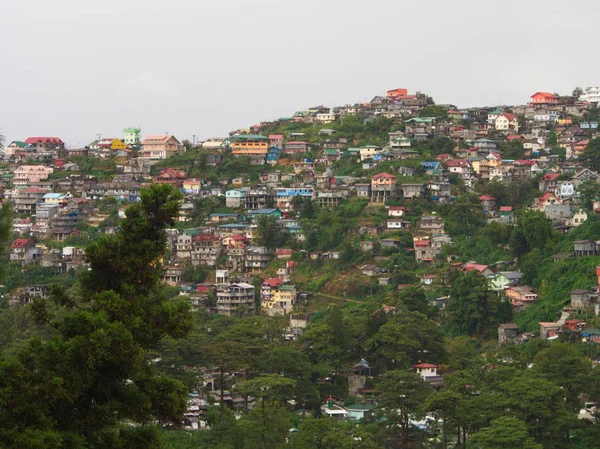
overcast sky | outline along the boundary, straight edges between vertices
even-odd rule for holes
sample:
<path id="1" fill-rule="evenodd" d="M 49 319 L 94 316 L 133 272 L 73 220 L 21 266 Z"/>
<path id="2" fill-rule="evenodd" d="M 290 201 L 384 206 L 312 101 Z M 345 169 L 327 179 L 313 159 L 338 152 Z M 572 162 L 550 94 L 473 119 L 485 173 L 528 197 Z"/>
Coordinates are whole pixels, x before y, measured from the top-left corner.
<path id="1" fill-rule="evenodd" d="M 331 106 L 364 101 L 398 86 L 430 94 L 436 102 L 465 106 L 525 103 L 534 91 L 570 93 L 574 86 L 600 85 L 600 60 L 597 56 L 600 2 L 596 0 L 563 1 L 555 0 L 452 1 L 350 0 L 104 0 L 93 2 L 81 0 L 0 0 L 0 130 L 9 142 L 32 136 L 59 136 L 73 147 L 85 145 L 100 135 L 120 137 L 125 126 L 140 126 L 144 135 L 169 131 L 182 140 L 195 134 L 201 139 L 225 135 L 230 130 L 248 127 L 257 122 L 291 115 L 294 111 L 319 104 Z"/>

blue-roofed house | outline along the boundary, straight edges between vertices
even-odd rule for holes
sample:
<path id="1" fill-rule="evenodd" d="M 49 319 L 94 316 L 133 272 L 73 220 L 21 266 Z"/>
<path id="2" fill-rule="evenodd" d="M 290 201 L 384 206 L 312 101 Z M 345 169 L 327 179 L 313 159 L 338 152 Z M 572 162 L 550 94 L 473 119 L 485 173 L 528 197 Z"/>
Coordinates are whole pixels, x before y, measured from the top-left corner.
<path id="1" fill-rule="evenodd" d="M 50 204 L 57 204 L 64 203 L 68 199 L 66 194 L 58 193 L 47 193 L 42 196 L 41 200 L 43 203 Z"/>
<path id="2" fill-rule="evenodd" d="M 442 166 L 441 166 L 440 162 L 435 161 L 433 162 L 421 162 L 421 166 L 425 171 L 425 175 L 432 176 L 437 174 L 441 174 L 442 170 Z"/>

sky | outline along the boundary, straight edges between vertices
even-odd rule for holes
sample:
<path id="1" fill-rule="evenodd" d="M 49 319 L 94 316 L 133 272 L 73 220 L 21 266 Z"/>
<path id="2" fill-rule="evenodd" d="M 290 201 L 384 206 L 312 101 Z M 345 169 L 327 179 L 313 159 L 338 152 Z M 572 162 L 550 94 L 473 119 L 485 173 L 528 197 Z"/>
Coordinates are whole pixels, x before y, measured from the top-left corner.
<path id="1" fill-rule="evenodd" d="M 59 136 L 72 148 L 83 146 L 101 137 L 120 137 L 125 126 L 140 126 L 143 135 L 166 133 L 188 140 L 225 136 L 229 131 L 281 117 L 315 105 L 334 106 L 366 101 L 391 89 L 401 87 L 426 93 L 438 103 L 450 103 L 459 107 L 525 103 L 536 90 L 570 94 L 575 86 L 600 85 L 600 60 L 597 56 L 600 1 L 580 0 L 573 3 L 555 0 L 532 0 L 485 2 L 478 0 L 435 0 L 410 2 L 398 0 L 105 0 L 94 2 L 78 0 L 0 0 L 0 130 L 8 142 L 34 136 Z"/>

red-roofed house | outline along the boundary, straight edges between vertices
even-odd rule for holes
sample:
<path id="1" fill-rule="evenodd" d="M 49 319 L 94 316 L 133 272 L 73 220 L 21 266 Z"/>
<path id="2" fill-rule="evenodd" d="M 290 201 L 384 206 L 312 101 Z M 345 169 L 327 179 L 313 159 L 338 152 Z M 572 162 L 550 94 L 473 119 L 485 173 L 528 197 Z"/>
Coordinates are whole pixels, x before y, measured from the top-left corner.
<path id="1" fill-rule="evenodd" d="M 548 173 L 543 175 L 540 179 L 539 184 L 539 190 L 543 191 L 554 190 L 557 186 L 557 180 L 561 173 Z"/>
<path id="2" fill-rule="evenodd" d="M 472 262 L 468 262 L 462 266 L 461 271 L 467 272 L 476 271 L 480 272 L 481 274 L 485 276 L 492 275 L 495 273 L 494 272 L 489 266 Z"/>
<path id="3" fill-rule="evenodd" d="M 161 171 L 160 174 L 153 179 L 153 182 L 159 184 L 170 184 L 178 189 L 182 188 L 184 180 L 187 178 L 187 173 L 183 170 L 177 170 L 172 168 L 168 168 Z"/>
<path id="4" fill-rule="evenodd" d="M 25 140 L 25 144 L 38 150 L 55 149 L 64 149 L 65 145 L 61 139 L 57 137 L 30 137 Z"/>
<path id="5" fill-rule="evenodd" d="M 488 213 L 496 211 L 496 198 L 492 196 L 488 195 L 483 195 L 479 197 L 479 201 L 485 213 Z"/>
<path id="6" fill-rule="evenodd" d="M 283 149 L 284 135 L 282 134 L 273 134 L 268 136 L 269 140 L 269 146 L 273 148 L 273 146 L 278 148 Z"/>
<path id="7" fill-rule="evenodd" d="M 406 207 L 402 206 L 390 206 L 388 209 L 388 216 L 393 217 L 400 217 L 404 216 L 407 210 Z"/>
<path id="8" fill-rule="evenodd" d="M 559 205 L 564 203 L 560 199 L 550 192 L 546 192 L 545 194 L 538 198 L 536 200 L 535 206 L 541 211 L 545 211 L 546 207 L 553 205 L 559 204 Z"/>
<path id="9" fill-rule="evenodd" d="M 23 265 L 33 261 L 35 258 L 35 243 L 32 239 L 28 239 L 20 238 L 22 239 L 17 239 L 11 244 L 10 251 L 10 258 L 11 262 L 19 262 Z"/>
<path id="10" fill-rule="evenodd" d="M 573 149 L 573 154 L 578 157 L 580 157 L 589 143 L 589 139 L 585 139 L 574 144 Z"/>
<path id="11" fill-rule="evenodd" d="M 438 376 L 438 365 L 431 364 L 425 363 L 421 363 L 412 366 L 416 373 L 420 375 L 424 379 L 428 377 L 433 377 Z"/>
<path id="12" fill-rule="evenodd" d="M 292 249 L 286 248 L 277 248 L 276 251 L 276 255 L 278 259 L 287 259 L 291 258 L 293 252 Z"/>
<path id="13" fill-rule="evenodd" d="M 530 104 L 535 105 L 554 105 L 559 103 L 559 98 L 555 95 L 551 93 L 547 92 L 537 92 L 531 96 L 531 100 Z"/>
<path id="14" fill-rule="evenodd" d="M 494 122 L 494 126 L 496 130 L 506 131 L 510 130 L 513 131 L 518 132 L 519 124 L 518 126 L 518 121 L 515 115 L 510 113 L 503 113 L 498 116 Z"/>

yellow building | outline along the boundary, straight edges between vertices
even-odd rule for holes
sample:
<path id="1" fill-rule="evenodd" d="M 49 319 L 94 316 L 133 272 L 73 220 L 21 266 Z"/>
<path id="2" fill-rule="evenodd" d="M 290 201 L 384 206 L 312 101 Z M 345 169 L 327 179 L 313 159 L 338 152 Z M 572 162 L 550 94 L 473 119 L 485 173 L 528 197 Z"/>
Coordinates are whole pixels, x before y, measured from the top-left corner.
<path id="1" fill-rule="evenodd" d="M 231 143 L 230 146 L 234 155 L 267 155 L 269 144 L 269 140 L 267 136 L 248 134 L 236 135 L 230 138 Z"/>
<path id="2" fill-rule="evenodd" d="M 284 284 L 279 287 L 274 293 L 273 298 L 273 309 L 274 309 L 285 315 L 291 313 L 296 300 L 297 295 L 297 291 L 295 285 Z"/>
<path id="3" fill-rule="evenodd" d="M 119 139 L 114 138 L 112 142 L 110 148 L 112 150 L 123 150 L 127 149 L 127 145 L 122 141 Z"/>

